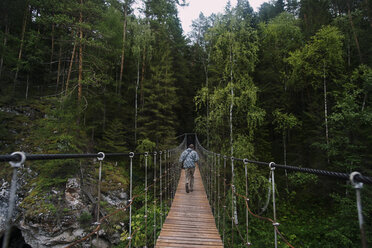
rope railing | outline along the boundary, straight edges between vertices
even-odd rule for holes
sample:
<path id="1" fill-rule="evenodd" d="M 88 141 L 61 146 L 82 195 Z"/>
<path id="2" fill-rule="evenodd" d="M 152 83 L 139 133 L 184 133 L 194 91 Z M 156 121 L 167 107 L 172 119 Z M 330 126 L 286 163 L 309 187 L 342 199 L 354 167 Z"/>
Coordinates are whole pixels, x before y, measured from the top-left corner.
<path id="1" fill-rule="evenodd" d="M 274 230 L 274 240 L 275 248 L 278 248 L 278 235 L 288 247 L 293 247 L 279 230 L 280 223 L 277 220 L 276 211 L 275 168 L 304 173 L 308 173 L 333 178 L 344 180 L 349 180 L 356 191 L 358 217 L 361 236 L 362 248 L 366 247 L 366 239 L 364 229 L 364 222 L 362 213 L 361 190 L 364 184 L 372 184 L 372 177 L 364 176 L 359 172 L 345 173 L 286 165 L 277 164 L 273 162 L 265 162 L 226 156 L 221 154 L 215 153 L 204 148 L 200 143 L 195 133 L 195 143 L 200 159 L 200 169 L 204 186 L 217 223 L 217 227 L 222 237 L 223 243 L 227 246 L 234 247 L 235 230 L 243 245 L 247 247 L 252 245 L 249 238 L 249 215 L 259 219 L 266 220 L 272 223 Z M 253 213 L 248 204 L 249 200 L 248 193 L 249 185 L 247 168 L 248 164 L 255 164 L 260 166 L 264 166 L 270 170 L 269 184 L 267 200 L 262 212 L 266 209 L 271 195 L 272 199 L 273 218 L 263 217 L 257 214 Z M 244 165 L 245 191 L 245 196 L 237 192 L 234 183 L 234 166 L 241 166 L 237 163 L 233 162 L 240 162 Z M 243 234 L 240 230 L 236 211 L 236 203 L 235 196 L 245 201 L 245 228 L 244 239 Z M 227 178 L 226 172 L 228 161 L 230 159 L 231 175 Z M 227 220 L 231 220 L 231 226 L 229 231 L 227 224 Z M 222 193 L 219 189 L 220 184 L 224 185 Z M 223 168 L 219 160 L 219 158 L 223 158 Z M 216 164 L 215 156 L 218 159 Z M 219 213 L 222 212 L 222 219 Z M 231 203 L 227 204 L 228 199 Z M 231 212 L 227 211 L 229 207 Z M 220 174 L 223 170 L 223 175 Z M 231 232 L 229 235 L 227 231 Z"/>
<path id="2" fill-rule="evenodd" d="M 153 210 L 154 222 L 153 224 L 154 234 L 153 247 L 155 246 L 157 234 L 160 229 L 167 214 L 168 209 L 167 202 L 173 202 L 178 181 L 180 174 L 180 169 L 178 165 L 178 159 L 179 155 L 186 146 L 186 136 L 179 146 L 173 148 L 168 150 L 140 153 L 129 152 L 127 153 L 105 153 L 101 152 L 97 153 L 81 154 L 26 154 L 22 152 L 16 152 L 9 155 L 0 155 L 0 162 L 9 162 L 13 169 L 13 175 L 11 183 L 8 212 L 5 224 L 5 233 L 3 239 L 2 247 L 7 248 L 9 241 L 13 213 L 15 206 L 17 183 L 18 180 L 17 175 L 18 170 L 22 168 L 26 161 L 64 159 L 80 159 L 95 158 L 99 161 L 97 207 L 97 227 L 91 232 L 79 240 L 65 247 L 72 247 L 91 238 L 96 233 L 98 238 L 98 233 L 101 228 L 102 223 L 112 216 L 129 209 L 128 237 L 127 238 L 128 242 L 127 247 L 131 247 L 134 235 L 139 232 L 138 228 L 132 232 L 132 222 L 133 210 L 132 205 L 136 198 L 140 197 L 145 197 L 144 210 L 145 236 L 146 238 L 144 247 L 152 246 L 149 243 L 149 235 L 148 231 L 149 197 L 149 189 L 153 188 Z M 129 197 L 127 205 L 107 215 L 100 217 L 100 201 L 102 173 L 104 159 L 111 157 L 116 157 L 129 158 Z M 138 163 L 141 165 L 141 159 L 144 160 L 145 177 L 144 188 L 141 194 L 133 195 L 133 168 L 134 158 L 141 158 Z M 148 163 L 151 155 L 153 159 L 153 183 L 148 186 L 148 174 L 149 170 Z M 156 216 L 157 206 L 158 201 L 160 204 L 160 216 Z"/>

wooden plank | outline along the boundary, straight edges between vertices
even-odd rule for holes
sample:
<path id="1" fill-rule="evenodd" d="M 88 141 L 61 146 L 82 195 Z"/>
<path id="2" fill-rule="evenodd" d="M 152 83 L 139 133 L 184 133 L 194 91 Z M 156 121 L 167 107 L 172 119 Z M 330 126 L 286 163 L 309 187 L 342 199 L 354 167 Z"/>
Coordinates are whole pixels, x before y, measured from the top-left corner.
<path id="1" fill-rule="evenodd" d="M 215 221 L 202 182 L 199 170 L 197 167 L 194 175 L 195 177 L 194 191 L 189 193 L 185 193 L 185 179 L 184 170 L 182 171 L 176 194 L 172 206 L 164 223 L 161 231 L 156 243 L 156 248 L 187 247 L 194 248 L 198 247 L 213 248 L 224 248 L 216 226 Z"/>
<path id="2" fill-rule="evenodd" d="M 165 242 L 159 242 L 156 247 L 161 248 L 171 248 L 186 247 L 184 244 L 180 244 Z M 198 248 L 201 246 L 198 244 L 188 244 L 187 243 L 187 248 Z M 201 247 L 206 248 L 219 248 L 222 246 L 216 245 L 218 246 L 210 245 L 204 245 Z"/>

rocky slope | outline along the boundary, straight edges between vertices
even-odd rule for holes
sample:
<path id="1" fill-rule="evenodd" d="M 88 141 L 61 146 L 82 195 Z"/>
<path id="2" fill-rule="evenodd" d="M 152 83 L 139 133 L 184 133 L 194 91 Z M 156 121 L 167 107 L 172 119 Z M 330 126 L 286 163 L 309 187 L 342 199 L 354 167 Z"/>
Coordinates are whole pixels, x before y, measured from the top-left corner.
<path id="1" fill-rule="evenodd" d="M 52 247 L 64 247 L 69 244 L 84 237 L 92 231 L 95 227 L 95 217 L 97 213 L 96 194 L 97 196 L 96 184 L 89 184 L 88 181 L 94 179 L 86 177 L 83 181 L 81 178 L 69 178 L 64 188 L 60 189 L 54 188 L 47 192 L 41 195 L 33 196 L 32 193 L 35 189 L 31 183 L 33 178 L 38 176 L 29 168 L 19 170 L 20 174 L 18 182 L 16 202 L 16 207 L 12 220 L 16 228 L 12 229 L 12 234 L 13 242 L 20 238 L 15 234 L 20 231 L 25 243 L 33 247 L 43 248 Z M 112 222 L 108 225 L 103 225 L 102 229 L 99 233 L 99 240 L 94 234 L 94 239 L 82 243 L 83 246 L 90 247 L 94 246 L 105 247 L 109 247 L 120 242 L 120 235 L 126 226 L 123 222 L 116 223 Z M 108 182 L 104 181 L 103 184 L 107 187 L 112 187 L 114 183 L 117 189 L 106 193 L 102 193 L 101 206 L 101 216 L 109 213 L 110 210 L 121 208 L 127 204 L 127 195 L 117 182 Z M 2 179 L 0 190 L 0 229 L 1 233 L 5 230 L 5 217 L 7 213 L 10 185 L 9 181 Z M 29 197 L 35 197 L 33 202 Z"/>

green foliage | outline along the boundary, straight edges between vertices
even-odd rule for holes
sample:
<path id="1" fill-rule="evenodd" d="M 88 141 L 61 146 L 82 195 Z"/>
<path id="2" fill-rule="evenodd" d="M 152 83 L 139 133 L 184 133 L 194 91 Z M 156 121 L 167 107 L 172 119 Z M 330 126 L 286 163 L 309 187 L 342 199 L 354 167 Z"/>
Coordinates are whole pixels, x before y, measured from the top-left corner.
<path id="1" fill-rule="evenodd" d="M 138 144 L 137 148 L 138 152 L 143 152 L 152 151 L 155 147 L 155 143 L 151 141 L 148 139 L 143 139 L 138 142 Z"/>
<path id="2" fill-rule="evenodd" d="M 264 111 L 256 107 L 257 95 L 257 88 L 252 81 L 250 74 L 253 70 L 256 60 L 257 48 L 257 34 L 250 26 L 251 15 L 242 15 L 245 13 L 239 10 L 243 6 L 238 6 L 234 10 L 226 10 L 226 15 L 222 16 L 218 16 L 214 26 L 206 30 L 205 38 L 208 43 L 213 45 L 213 49 L 210 55 L 211 59 L 211 63 L 208 67 L 211 72 L 210 81 L 211 86 L 204 86 L 198 93 L 195 98 L 195 103 L 199 112 L 208 111 L 206 119 L 200 115 L 196 120 L 197 130 L 207 134 L 209 133 L 215 136 L 214 140 L 221 139 L 229 137 L 219 132 L 221 130 L 227 130 L 229 125 L 228 117 L 230 113 L 231 104 L 233 104 L 233 115 L 239 118 L 234 118 L 233 125 L 234 132 L 238 133 L 251 139 L 255 129 L 262 122 L 264 115 Z M 234 93 L 233 100 L 231 94 L 232 90 Z"/>
<path id="3" fill-rule="evenodd" d="M 108 178 L 111 180 L 104 180 L 101 185 L 101 190 L 103 193 L 107 193 L 116 190 L 127 189 L 129 184 L 129 177 L 128 164 L 125 162 L 114 163 L 112 162 L 104 162 L 102 168 L 102 177 L 104 178 Z M 98 174 L 99 166 L 97 162 L 96 167 L 96 173 L 98 179 Z"/>
<path id="4" fill-rule="evenodd" d="M 82 226 L 86 227 L 90 225 L 93 218 L 91 214 L 87 212 L 83 212 L 79 217 L 79 222 Z"/>
<path id="5" fill-rule="evenodd" d="M 308 184 L 315 184 L 318 182 L 318 178 L 317 176 L 312 174 L 296 173 L 291 173 L 288 177 L 289 183 L 300 187 L 305 185 Z"/>
<path id="6" fill-rule="evenodd" d="M 292 129 L 293 128 L 297 126 L 301 126 L 301 122 L 292 114 L 283 113 L 278 109 L 276 109 L 273 113 L 274 118 L 273 124 L 276 124 L 276 130 L 281 132 Z"/>
<path id="7" fill-rule="evenodd" d="M 132 244 L 134 247 L 151 246 L 154 242 L 153 238 L 154 228 L 154 209 L 153 205 L 148 205 L 147 208 L 148 208 L 147 217 L 147 222 L 145 221 L 144 212 L 144 207 L 136 209 L 136 213 L 132 215 L 132 233 L 135 233 L 132 240 Z M 120 240 L 122 241 L 119 245 L 114 247 L 119 248 L 126 247 L 128 244 L 129 231 L 125 229 L 125 231 L 121 233 L 121 237 Z M 156 237 L 158 237 L 160 233 L 161 228 L 159 227 L 160 223 L 160 216 L 161 210 L 159 206 L 155 207 L 156 225 Z M 163 211 L 169 211 L 163 208 Z"/>
<path id="8" fill-rule="evenodd" d="M 297 88 L 300 87 L 307 87 L 310 85 L 316 89 L 320 88 L 322 84 L 322 80 L 325 75 L 327 81 L 336 82 L 340 79 L 340 74 L 343 68 L 343 61 L 342 44 L 343 36 L 336 27 L 329 26 L 325 26 L 317 32 L 317 34 L 312 37 L 311 42 L 306 45 L 300 50 L 295 51 L 287 60 L 293 68 L 291 81 L 293 86 Z"/>
<path id="9" fill-rule="evenodd" d="M 370 107 L 364 107 L 366 102 L 366 97 L 369 91 L 369 87 L 371 80 L 371 69 L 364 66 L 361 66 L 352 73 L 351 82 L 343 85 L 343 90 L 337 95 L 336 100 L 330 120 L 333 136 L 330 143 L 330 153 L 338 166 L 345 167 L 349 170 L 354 170 L 358 168 L 362 165 L 364 159 L 369 159 L 370 157 L 366 144 L 371 140 L 371 136 L 363 131 L 364 127 L 368 126 L 372 119 L 372 114 L 370 111 Z"/>
<path id="10" fill-rule="evenodd" d="M 41 118 L 35 121 L 32 134 L 28 137 L 28 141 L 35 151 L 39 152 L 43 151 L 45 153 L 66 153 L 79 152 L 86 146 L 85 133 L 81 131 L 77 123 L 79 113 L 76 112 L 73 105 L 68 98 L 59 102 L 55 99 L 51 99 L 44 104 L 43 109 L 44 118 Z"/>
<path id="11" fill-rule="evenodd" d="M 125 152 L 129 149 L 127 149 L 126 138 L 127 133 L 125 129 L 125 126 L 120 119 L 114 119 L 113 121 L 109 123 L 109 125 L 105 131 L 104 131 L 102 144 L 102 148 L 104 151 L 121 152 Z"/>

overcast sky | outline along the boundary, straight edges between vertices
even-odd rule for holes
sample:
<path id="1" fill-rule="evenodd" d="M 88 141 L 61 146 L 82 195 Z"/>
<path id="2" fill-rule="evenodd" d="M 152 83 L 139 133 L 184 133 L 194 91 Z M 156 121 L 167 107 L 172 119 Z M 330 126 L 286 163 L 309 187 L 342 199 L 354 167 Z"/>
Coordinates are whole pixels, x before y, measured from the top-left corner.
<path id="1" fill-rule="evenodd" d="M 178 7 L 179 15 L 184 33 L 185 34 L 190 33 L 191 29 L 192 20 L 194 20 L 198 18 L 200 12 L 203 12 L 204 16 L 209 16 L 213 13 L 223 12 L 225 7 L 228 0 L 186 0 L 190 4 L 185 7 Z M 258 9 L 263 2 L 267 2 L 270 0 L 249 0 L 251 7 L 253 7 L 254 11 L 258 11 Z M 231 0 L 232 6 L 236 6 L 237 0 Z"/>

